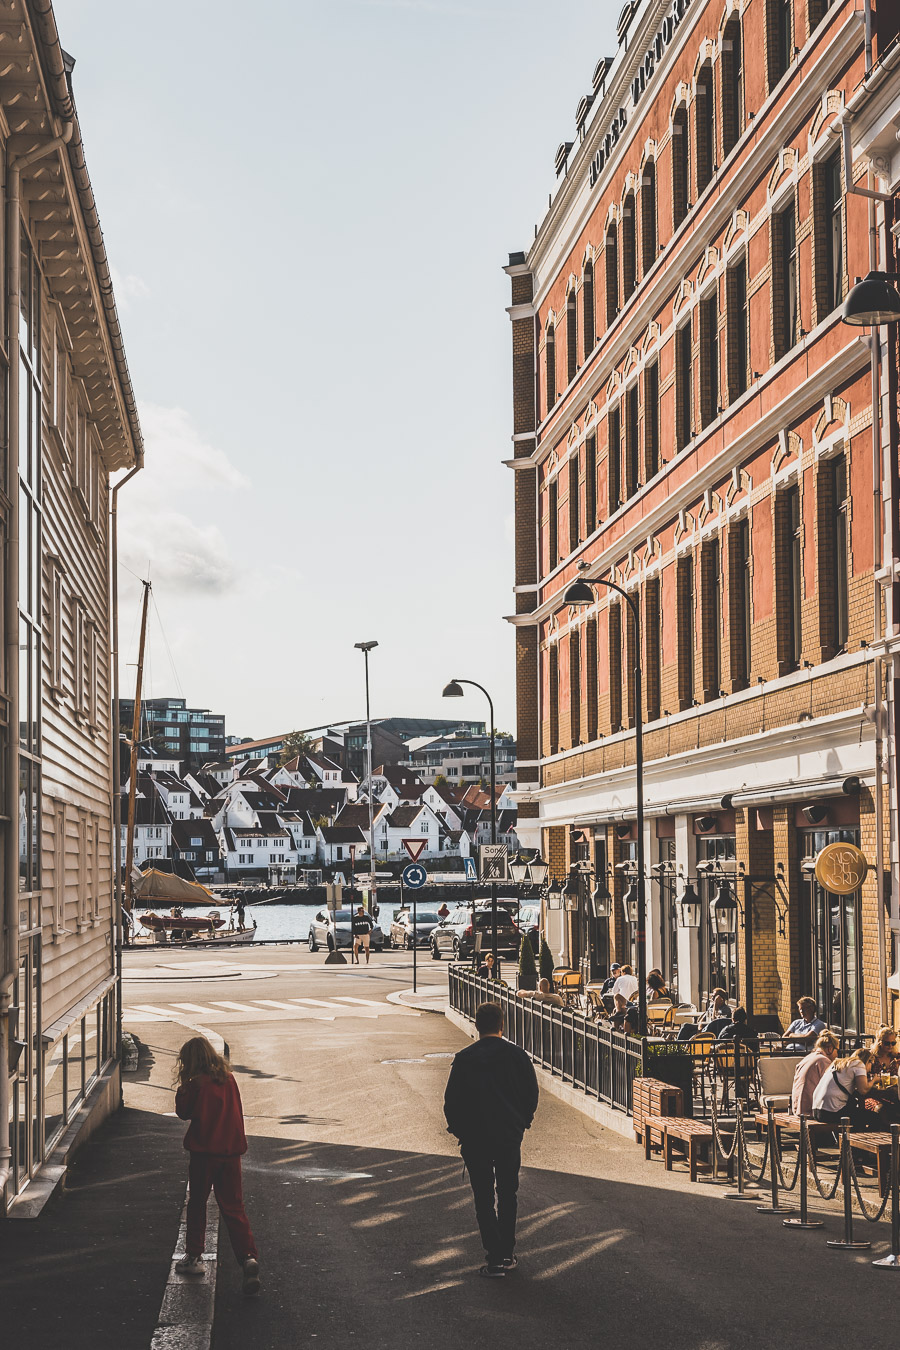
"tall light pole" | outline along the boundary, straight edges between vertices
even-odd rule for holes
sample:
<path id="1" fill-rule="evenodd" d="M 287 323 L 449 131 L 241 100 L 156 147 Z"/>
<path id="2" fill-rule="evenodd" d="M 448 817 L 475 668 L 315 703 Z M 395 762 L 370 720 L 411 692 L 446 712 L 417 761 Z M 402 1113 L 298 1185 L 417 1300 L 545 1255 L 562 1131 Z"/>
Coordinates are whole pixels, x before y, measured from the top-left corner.
<path id="1" fill-rule="evenodd" d="M 490 718 L 490 801 L 491 823 L 491 843 L 496 846 L 497 840 L 496 778 L 494 709 L 492 700 L 487 690 L 474 680 L 454 679 L 443 688 L 443 697 L 464 697 L 464 692 L 461 686 L 467 684 L 480 690 L 487 698 Z M 494 960 L 494 971 L 498 972 L 497 953 L 497 903 L 496 882 L 491 882 L 491 906 L 492 952 Z M 476 935 L 473 928 L 473 944 Z"/>
<path id="2" fill-rule="evenodd" d="M 369 651 L 378 646 L 378 641 L 355 643 L 355 648 L 363 651 L 365 665 L 366 715 L 367 766 L 368 788 L 370 868 L 371 911 L 374 917 L 377 894 L 374 842 L 374 810 L 372 784 L 372 749 L 369 688 Z"/>
<path id="3" fill-rule="evenodd" d="M 646 1034 L 646 911 L 644 833 L 643 746 L 641 640 L 639 605 L 635 597 L 616 583 L 602 578 L 585 579 L 582 575 L 566 589 L 562 603 L 567 606 L 588 606 L 595 602 L 594 586 L 604 586 L 617 592 L 629 606 L 634 626 L 634 695 L 635 751 L 637 813 L 637 920 L 635 935 L 637 954 L 639 990 L 639 1031 L 642 1036 Z"/>

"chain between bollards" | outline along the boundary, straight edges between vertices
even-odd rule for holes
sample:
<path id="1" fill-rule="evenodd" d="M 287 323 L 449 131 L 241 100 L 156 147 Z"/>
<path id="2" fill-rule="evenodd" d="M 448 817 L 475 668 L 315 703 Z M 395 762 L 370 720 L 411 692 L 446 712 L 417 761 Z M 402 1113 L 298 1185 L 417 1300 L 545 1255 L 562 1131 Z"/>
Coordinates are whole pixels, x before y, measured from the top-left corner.
<path id="1" fill-rule="evenodd" d="M 807 1117 L 801 1114 L 800 1119 L 800 1132 L 798 1150 L 798 1166 L 800 1170 L 800 1206 L 799 1217 L 786 1219 L 782 1222 L 784 1226 L 805 1230 L 824 1227 L 823 1220 L 810 1220 L 808 1216 L 808 1164 L 809 1140 Z"/>
<path id="2" fill-rule="evenodd" d="M 844 1209 L 844 1239 L 828 1239 L 826 1245 L 836 1248 L 851 1249 L 866 1249 L 871 1247 L 871 1243 L 866 1241 L 855 1241 L 853 1235 L 853 1203 L 849 1131 L 849 1118 L 841 1117 L 841 1136 L 839 1168 L 843 1187 Z"/>
<path id="3" fill-rule="evenodd" d="M 745 1145 L 743 1121 L 743 1103 L 739 1100 L 736 1104 L 736 1121 L 732 1155 L 735 1160 L 737 1179 L 737 1190 L 732 1192 L 726 1192 L 724 1198 L 735 1200 L 742 1200 L 756 1198 L 745 1192 L 744 1169 L 744 1155 Z"/>
<path id="4" fill-rule="evenodd" d="M 771 1184 L 771 1204 L 766 1206 L 757 1206 L 757 1212 L 779 1215 L 792 1213 L 790 1209 L 779 1205 L 778 1178 L 779 1170 L 778 1141 L 773 1106 L 770 1100 L 767 1107 L 767 1132 L 768 1136 Z"/>
<path id="5" fill-rule="evenodd" d="M 891 1250 L 890 1255 L 872 1262 L 873 1266 L 895 1270 L 900 1269 L 900 1124 L 892 1124 L 891 1129 L 891 1159 L 890 1176 L 891 1198 Z"/>

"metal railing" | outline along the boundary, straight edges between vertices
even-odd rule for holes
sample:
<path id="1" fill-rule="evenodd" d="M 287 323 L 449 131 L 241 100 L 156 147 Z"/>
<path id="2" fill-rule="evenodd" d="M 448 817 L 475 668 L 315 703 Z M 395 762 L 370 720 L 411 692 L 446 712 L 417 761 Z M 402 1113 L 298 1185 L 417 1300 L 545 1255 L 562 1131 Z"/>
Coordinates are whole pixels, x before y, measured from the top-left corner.
<path id="1" fill-rule="evenodd" d="M 450 1007 L 469 1020 L 473 1020 L 477 1006 L 484 1001 L 498 1001 L 504 1011 L 505 1037 L 526 1051 L 537 1065 L 594 1099 L 630 1114 L 632 1110 L 634 1077 L 643 1070 L 643 1041 L 598 1024 L 577 1011 L 517 997 L 514 991 L 494 980 L 478 977 L 468 968 L 451 966 L 449 972 Z"/>

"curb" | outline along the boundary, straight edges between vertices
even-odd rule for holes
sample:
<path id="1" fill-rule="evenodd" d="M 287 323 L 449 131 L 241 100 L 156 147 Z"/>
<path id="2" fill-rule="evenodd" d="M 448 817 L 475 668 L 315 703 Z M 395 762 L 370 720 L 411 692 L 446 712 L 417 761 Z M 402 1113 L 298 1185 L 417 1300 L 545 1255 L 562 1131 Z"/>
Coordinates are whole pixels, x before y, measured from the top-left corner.
<path id="1" fill-rule="evenodd" d="M 396 1005 L 412 1010 L 435 1013 L 439 1015 L 446 1015 L 448 995 L 446 991 L 435 986 L 430 995 L 427 988 L 414 994 L 411 989 L 395 991 L 386 995 L 386 1000 Z"/>
<path id="2" fill-rule="evenodd" d="M 605 1104 L 588 1098 L 580 1090 L 562 1082 L 537 1064 L 533 1064 L 541 1090 L 546 1091 L 601 1125 L 615 1132 L 634 1143 L 635 1139 L 632 1117 Z M 444 1014 L 451 1023 L 471 1038 L 475 1038 L 475 1026 L 452 1008 L 448 1008 Z"/>
<path id="3" fill-rule="evenodd" d="M 202 1277 L 181 1275 L 175 1270 L 176 1263 L 185 1254 L 187 1193 L 177 1241 L 155 1331 L 150 1344 L 150 1350 L 210 1350 L 214 1318 L 218 1240 L 218 1213 L 215 1199 L 210 1195 L 207 1212 L 207 1249 L 202 1256 L 207 1266 Z"/>

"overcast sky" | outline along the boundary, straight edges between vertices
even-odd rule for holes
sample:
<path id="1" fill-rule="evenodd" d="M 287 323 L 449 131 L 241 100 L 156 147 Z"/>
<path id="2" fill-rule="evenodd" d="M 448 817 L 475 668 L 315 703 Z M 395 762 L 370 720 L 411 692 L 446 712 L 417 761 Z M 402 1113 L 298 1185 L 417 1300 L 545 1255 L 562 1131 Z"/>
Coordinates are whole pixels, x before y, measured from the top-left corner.
<path id="1" fill-rule="evenodd" d="M 255 737 L 363 714 L 362 640 L 378 639 L 372 665 L 372 715 L 483 716 L 481 696 L 444 704 L 440 689 L 452 675 L 476 679 L 493 693 L 499 727 L 515 731 L 513 631 L 501 618 L 512 611 L 512 474 L 499 462 L 512 454 L 507 252 L 528 247 L 554 181 L 553 158 L 557 143 L 574 135 L 574 111 L 599 56 L 615 51 L 616 4 L 569 0 L 255 0 L 54 0 L 62 45 L 76 58 L 74 89 L 111 263 L 146 443 L 146 469 L 120 495 L 123 660 L 134 661 L 139 574 L 151 573 L 156 609 L 145 693 L 177 696 L 226 714 L 228 732 Z M 131 666 L 123 669 L 123 693 L 134 682 Z"/>

